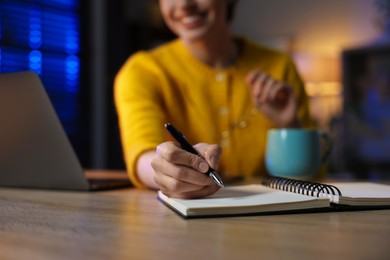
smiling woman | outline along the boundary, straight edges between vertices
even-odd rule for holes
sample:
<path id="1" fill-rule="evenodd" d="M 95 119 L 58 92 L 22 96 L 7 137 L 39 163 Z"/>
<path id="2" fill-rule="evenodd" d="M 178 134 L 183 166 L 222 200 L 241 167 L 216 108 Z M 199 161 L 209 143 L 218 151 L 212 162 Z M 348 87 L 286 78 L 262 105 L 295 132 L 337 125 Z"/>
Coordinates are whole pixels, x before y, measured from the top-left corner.
<path id="1" fill-rule="evenodd" d="M 172 31 L 184 40 L 189 40 L 204 36 L 206 36 L 203 34 L 222 33 L 221 29 L 223 28 L 227 31 L 227 25 L 225 21 L 226 17 L 226 3 L 223 1 L 168 1 L 160 0 L 161 12 L 166 23 Z"/>
<path id="2" fill-rule="evenodd" d="M 250 177 L 265 175 L 264 160 L 266 134 L 269 129 L 280 127 L 311 127 L 307 104 L 307 97 L 301 80 L 291 59 L 288 54 L 256 44 L 249 39 L 233 36 L 230 31 L 230 21 L 237 1 L 231 0 L 159 0 L 160 10 L 166 24 L 179 38 L 148 51 L 141 51 L 131 56 L 118 73 L 115 82 L 115 100 L 118 114 L 125 159 L 129 175 L 136 186 L 160 189 L 165 194 L 172 197 L 192 198 L 214 194 L 219 188 L 206 174 L 208 167 L 202 167 L 206 164 L 221 173 L 225 183 L 238 177 Z M 203 158 L 186 152 L 177 144 L 172 141 L 163 126 L 169 122 L 186 132 L 186 136 Z"/>
<path id="3" fill-rule="evenodd" d="M 232 1 L 211 1 L 207 0 L 191 1 L 172 1 L 160 0 L 161 12 L 165 22 L 170 29 L 185 43 L 187 47 L 191 48 L 192 52 L 196 52 L 196 56 L 204 62 L 212 66 L 219 67 L 225 67 L 230 65 L 232 58 L 236 57 L 238 51 L 234 43 L 230 37 L 229 30 L 229 24 L 227 23 L 228 11 L 228 6 L 231 6 L 236 2 Z M 211 49 L 206 53 L 196 46 L 206 41 Z M 219 44 L 223 42 L 224 44 Z"/>

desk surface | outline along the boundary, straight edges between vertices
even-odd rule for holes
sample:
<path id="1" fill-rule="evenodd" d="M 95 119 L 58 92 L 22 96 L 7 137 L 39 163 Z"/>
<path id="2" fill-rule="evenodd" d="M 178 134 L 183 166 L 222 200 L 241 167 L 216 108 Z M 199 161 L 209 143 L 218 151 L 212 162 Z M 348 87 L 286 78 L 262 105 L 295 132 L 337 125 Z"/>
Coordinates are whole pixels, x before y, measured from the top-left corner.
<path id="1" fill-rule="evenodd" d="M 155 191 L 130 189 L 101 192 L 67 192 L 0 188 L 0 259 L 225 259 L 308 259 L 390 259 L 390 210 L 277 215 L 224 218 L 184 220 L 157 200 Z"/>

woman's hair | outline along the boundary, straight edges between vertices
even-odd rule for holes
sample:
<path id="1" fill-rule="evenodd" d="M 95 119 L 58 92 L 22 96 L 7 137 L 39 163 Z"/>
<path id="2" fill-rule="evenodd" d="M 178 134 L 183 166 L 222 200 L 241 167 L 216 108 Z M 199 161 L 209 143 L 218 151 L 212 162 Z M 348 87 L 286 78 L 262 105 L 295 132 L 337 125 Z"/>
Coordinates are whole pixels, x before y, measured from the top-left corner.
<path id="1" fill-rule="evenodd" d="M 230 22 L 233 20 L 234 16 L 234 14 L 237 2 L 239 1 L 237 0 L 231 0 L 228 5 L 227 8 L 227 21 Z"/>

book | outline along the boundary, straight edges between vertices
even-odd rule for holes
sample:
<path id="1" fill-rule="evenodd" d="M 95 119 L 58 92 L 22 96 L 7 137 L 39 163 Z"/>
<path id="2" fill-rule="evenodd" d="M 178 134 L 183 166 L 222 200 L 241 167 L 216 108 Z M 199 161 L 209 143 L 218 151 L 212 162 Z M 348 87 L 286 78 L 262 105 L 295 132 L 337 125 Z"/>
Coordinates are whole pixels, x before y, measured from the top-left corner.
<path id="1" fill-rule="evenodd" d="M 326 184 L 276 177 L 268 177 L 260 184 L 256 184 L 237 186 L 232 186 L 220 189 L 217 193 L 207 197 L 196 199 L 185 199 L 169 198 L 160 191 L 157 198 L 184 218 L 215 217 L 246 215 L 271 214 L 277 214 L 307 212 L 372 209 L 390 208 L 390 185 L 367 182 L 330 183 Z"/>

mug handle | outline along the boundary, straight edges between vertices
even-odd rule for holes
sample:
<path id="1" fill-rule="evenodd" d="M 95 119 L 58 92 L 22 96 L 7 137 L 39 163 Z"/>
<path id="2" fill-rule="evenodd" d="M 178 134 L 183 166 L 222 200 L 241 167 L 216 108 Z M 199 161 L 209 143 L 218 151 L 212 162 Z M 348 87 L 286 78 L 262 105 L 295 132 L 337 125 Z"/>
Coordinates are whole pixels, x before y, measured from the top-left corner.
<path id="1" fill-rule="evenodd" d="M 318 131 L 319 136 L 324 139 L 327 144 L 327 147 L 326 147 L 324 152 L 322 156 L 321 162 L 323 163 L 327 162 L 333 149 L 333 140 L 330 134 L 324 131 Z"/>

